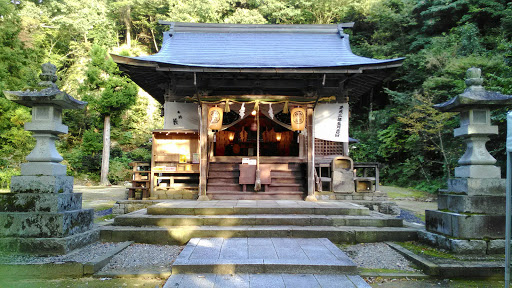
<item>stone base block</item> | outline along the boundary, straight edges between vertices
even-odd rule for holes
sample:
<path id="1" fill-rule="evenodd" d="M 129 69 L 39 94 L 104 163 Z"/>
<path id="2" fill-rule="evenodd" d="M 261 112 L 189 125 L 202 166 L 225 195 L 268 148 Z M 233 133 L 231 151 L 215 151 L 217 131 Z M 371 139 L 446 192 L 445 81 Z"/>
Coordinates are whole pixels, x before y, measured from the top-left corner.
<path id="1" fill-rule="evenodd" d="M 82 207 L 82 193 L 62 193 L 58 194 L 54 193 L 5 193 L 0 195 L 0 212 L 58 212 L 76 210 L 80 210 Z"/>
<path id="2" fill-rule="evenodd" d="M 333 171 L 332 174 L 332 188 L 334 192 L 355 192 L 354 175 L 353 171 Z"/>
<path id="3" fill-rule="evenodd" d="M 59 255 L 66 254 L 74 250 L 95 242 L 99 240 L 99 229 L 95 229 L 61 238 L 24 238 L 18 237 L 0 238 L 0 251 L 7 252 L 28 254 L 35 255 Z"/>
<path id="4" fill-rule="evenodd" d="M 438 210 L 448 210 L 452 212 L 461 213 L 478 213 L 492 215 L 504 215 L 506 211 L 506 199 L 505 195 L 501 196 L 474 196 L 458 195 L 440 194 L 438 197 Z"/>
<path id="5" fill-rule="evenodd" d="M 93 209 L 84 209 L 78 210 L 62 212 L 52 213 L 22 212 L 0 212 L 0 227 L 3 227 L 0 231 L 0 237 L 19 237 L 23 238 L 28 237 L 46 238 L 55 237 L 63 237 L 84 232 L 93 228 L 94 213 Z"/>
<path id="6" fill-rule="evenodd" d="M 505 196 L 506 190 L 506 179 L 499 179 L 493 178 L 489 179 L 481 178 L 452 178 L 447 181 L 448 185 L 446 192 L 466 194 L 472 196 L 482 195 L 486 195 Z"/>
<path id="7" fill-rule="evenodd" d="M 37 175 L 58 176 L 66 176 L 66 166 L 62 164 L 58 163 L 48 162 L 30 162 L 21 164 L 21 175 Z"/>
<path id="8" fill-rule="evenodd" d="M 452 239 L 445 236 L 430 232 L 426 231 L 418 231 L 418 237 L 421 242 L 425 243 L 438 248 L 450 251 L 454 253 L 461 254 L 486 254 L 487 252 L 488 242 L 483 240 L 474 240 Z"/>
<path id="9" fill-rule="evenodd" d="M 491 165 L 469 165 L 465 166 L 460 166 L 455 168 L 455 177 L 466 178 L 501 178 L 501 171 L 500 167 L 495 166 Z"/>
<path id="10" fill-rule="evenodd" d="M 400 215 L 400 211 L 401 211 L 400 207 L 394 202 L 388 201 L 371 201 L 359 200 L 352 201 L 352 204 L 353 203 L 364 206 L 372 211 L 376 211 L 384 214 L 395 215 Z"/>
<path id="11" fill-rule="evenodd" d="M 196 190 L 191 190 L 193 191 L 187 190 L 157 190 L 153 192 L 152 197 L 154 197 L 154 200 L 159 199 L 177 199 L 196 200 L 198 197 L 198 191 Z M 142 200 L 146 200 L 148 199 L 144 199 Z"/>
<path id="12" fill-rule="evenodd" d="M 11 193 L 72 193 L 73 189 L 73 182 L 74 178 L 71 176 L 13 176 L 11 179 Z"/>
<path id="13" fill-rule="evenodd" d="M 315 192 L 315 195 L 318 200 L 336 200 L 336 197 L 334 192 Z"/>
<path id="14" fill-rule="evenodd" d="M 378 191 L 376 192 L 372 192 L 364 193 L 360 192 L 346 193 L 335 193 L 336 200 L 349 200 L 347 201 L 355 200 L 360 201 L 358 200 L 375 201 L 388 201 L 387 193 Z"/>
<path id="15" fill-rule="evenodd" d="M 493 240 L 488 240 L 487 254 L 504 254 L 505 252 L 505 240 L 497 239 Z"/>
<path id="16" fill-rule="evenodd" d="M 427 231 L 442 234 L 451 237 L 466 239 L 482 239 L 486 238 L 493 239 L 497 239 L 504 238 L 505 232 L 505 215 L 500 215 L 464 214 L 449 212 L 444 212 L 435 210 L 426 210 L 426 227 Z"/>

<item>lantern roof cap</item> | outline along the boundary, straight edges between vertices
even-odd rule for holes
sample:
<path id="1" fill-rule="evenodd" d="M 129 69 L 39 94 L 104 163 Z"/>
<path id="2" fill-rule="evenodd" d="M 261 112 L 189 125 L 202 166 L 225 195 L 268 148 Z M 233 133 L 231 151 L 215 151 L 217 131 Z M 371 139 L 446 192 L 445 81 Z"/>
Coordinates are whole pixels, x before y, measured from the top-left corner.
<path id="1" fill-rule="evenodd" d="M 436 109 L 443 112 L 455 112 L 466 111 L 473 108 L 490 108 L 512 104 L 512 95 L 506 95 L 493 91 L 488 91 L 482 86 L 483 80 L 481 76 L 481 69 L 473 67 L 467 70 L 465 83 L 467 87 L 464 92 L 445 102 L 432 106 Z"/>
<path id="2" fill-rule="evenodd" d="M 40 75 L 41 82 L 39 82 L 37 87 L 31 88 L 21 91 L 3 91 L 6 98 L 12 101 L 25 106 L 30 107 L 44 105 L 48 105 L 57 106 L 63 109 L 83 109 L 87 103 L 87 102 L 80 101 L 74 98 L 65 92 L 59 90 L 55 83 L 57 79 L 56 70 L 56 66 L 50 63 L 42 64 L 42 72 Z"/>

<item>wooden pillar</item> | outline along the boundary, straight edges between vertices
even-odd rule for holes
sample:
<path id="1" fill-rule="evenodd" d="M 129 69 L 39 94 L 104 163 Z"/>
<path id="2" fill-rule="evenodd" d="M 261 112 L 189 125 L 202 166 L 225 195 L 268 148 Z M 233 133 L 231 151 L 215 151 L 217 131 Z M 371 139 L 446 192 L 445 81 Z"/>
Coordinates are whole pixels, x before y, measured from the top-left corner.
<path id="1" fill-rule="evenodd" d="M 312 107 L 307 107 L 307 121 L 306 125 L 307 133 L 307 155 L 308 159 L 307 176 L 307 188 L 308 194 L 305 200 L 308 201 L 317 201 L 315 194 L 315 183 L 314 176 L 315 172 L 314 145 L 314 111 Z"/>
<path id="2" fill-rule="evenodd" d="M 200 126 L 199 130 L 200 136 L 200 169 L 199 190 L 199 194 L 198 201 L 205 201 L 209 200 L 206 194 L 207 183 L 208 161 L 208 108 L 205 104 L 201 104 L 203 105 L 198 106 L 198 112 L 200 116 Z"/>
<path id="3" fill-rule="evenodd" d="M 343 154 L 343 156 L 345 156 L 349 157 L 349 142 L 342 142 Z"/>

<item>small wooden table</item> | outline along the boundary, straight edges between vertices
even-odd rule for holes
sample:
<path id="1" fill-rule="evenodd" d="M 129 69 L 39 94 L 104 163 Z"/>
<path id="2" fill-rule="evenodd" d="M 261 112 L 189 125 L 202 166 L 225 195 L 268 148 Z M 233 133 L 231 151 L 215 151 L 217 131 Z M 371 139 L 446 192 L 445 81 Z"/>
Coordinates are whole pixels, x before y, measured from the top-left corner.
<path id="1" fill-rule="evenodd" d="M 243 192 L 246 192 L 246 184 L 255 184 L 256 176 L 256 165 L 239 164 L 240 175 L 239 178 L 239 184 L 243 185 Z M 265 185 L 265 191 L 268 191 L 268 185 L 271 184 L 271 175 L 270 177 L 271 165 L 269 164 L 260 164 L 260 176 L 261 184 Z"/>
<path id="2" fill-rule="evenodd" d="M 363 169 L 363 177 L 357 177 L 356 175 L 354 180 L 358 180 L 375 181 L 375 191 L 379 191 L 379 169 L 380 163 L 376 162 L 355 162 L 354 165 L 354 169 Z M 367 169 L 374 169 L 375 171 L 375 177 L 368 177 L 367 174 Z"/>

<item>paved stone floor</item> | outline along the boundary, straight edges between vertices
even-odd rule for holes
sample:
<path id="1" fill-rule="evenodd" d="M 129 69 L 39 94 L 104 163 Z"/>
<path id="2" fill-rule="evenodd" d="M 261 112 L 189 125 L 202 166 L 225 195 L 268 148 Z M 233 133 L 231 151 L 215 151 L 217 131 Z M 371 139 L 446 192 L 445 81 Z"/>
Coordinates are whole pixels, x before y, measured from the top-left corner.
<path id="1" fill-rule="evenodd" d="M 352 260 L 342 251 L 326 238 L 192 238 L 173 264 L 173 274 L 167 282 L 165 287 L 291 287 L 369 287 L 362 278 L 356 275 L 346 275 L 357 273 L 356 266 Z"/>

